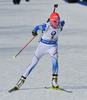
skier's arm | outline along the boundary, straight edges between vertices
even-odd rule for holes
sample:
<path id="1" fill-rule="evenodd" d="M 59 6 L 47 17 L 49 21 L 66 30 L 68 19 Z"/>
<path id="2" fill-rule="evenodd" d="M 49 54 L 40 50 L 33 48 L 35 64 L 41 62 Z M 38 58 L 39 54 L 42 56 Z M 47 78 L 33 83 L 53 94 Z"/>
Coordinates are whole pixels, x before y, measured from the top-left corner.
<path id="1" fill-rule="evenodd" d="M 61 31 L 62 31 L 65 24 L 65 21 L 61 21 L 60 24 L 61 22 Z"/>
<path id="2" fill-rule="evenodd" d="M 33 30 L 32 33 L 33 36 L 36 36 L 37 35 L 37 31 L 40 30 L 45 31 L 47 25 L 46 24 L 45 22 L 44 24 L 36 26 Z"/>

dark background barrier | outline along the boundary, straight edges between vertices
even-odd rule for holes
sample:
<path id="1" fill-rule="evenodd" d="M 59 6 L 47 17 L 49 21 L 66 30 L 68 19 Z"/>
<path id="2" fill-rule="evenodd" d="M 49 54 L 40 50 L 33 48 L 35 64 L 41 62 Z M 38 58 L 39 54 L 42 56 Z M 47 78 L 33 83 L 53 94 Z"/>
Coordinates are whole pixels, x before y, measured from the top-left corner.
<path id="1" fill-rule="evenodd" d="M 67 2 L 72 3 L 74 3 L 78 1 L 79 0 L 67 0 Z"/>
<path id="2" fill-rule="evenodd" d="M 69 3 L 77 3 L 87 6 L 87 0 L 63 0 Z"/>
<path id="3" fill-rule="evenodd" d="M 87 2 L 87 0 L 82 0 L 85 1 Z"/>

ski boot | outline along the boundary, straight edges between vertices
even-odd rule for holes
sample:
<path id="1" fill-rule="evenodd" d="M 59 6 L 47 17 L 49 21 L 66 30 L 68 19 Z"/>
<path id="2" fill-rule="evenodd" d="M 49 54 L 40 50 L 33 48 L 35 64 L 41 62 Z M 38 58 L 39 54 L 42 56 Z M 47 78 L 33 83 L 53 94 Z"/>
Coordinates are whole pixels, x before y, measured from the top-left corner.
<path id="1" fill-rule="evenodd" d="M 57 88 L 59 88 L 59 85 L 57 85 L 57 79 L 58 75 L 53 74 L 52 81 L 52 87 Z"/>
<path id="2" fill-rule="evenodd" d="M 22 76 L 14 87 L 15 90 L 18 90 L 24 83 L 26 78 Z"/>

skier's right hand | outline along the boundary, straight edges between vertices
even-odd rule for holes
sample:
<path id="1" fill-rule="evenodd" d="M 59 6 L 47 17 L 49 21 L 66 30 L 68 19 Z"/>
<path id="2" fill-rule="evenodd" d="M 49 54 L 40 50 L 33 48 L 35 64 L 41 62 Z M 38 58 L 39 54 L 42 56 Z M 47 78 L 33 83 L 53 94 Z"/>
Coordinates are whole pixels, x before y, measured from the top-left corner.
<path id="1" fill-rule="evenodd" d="M 38 35 L 37 32 L 32 31 L 32 35 L 34 36 Z"/>

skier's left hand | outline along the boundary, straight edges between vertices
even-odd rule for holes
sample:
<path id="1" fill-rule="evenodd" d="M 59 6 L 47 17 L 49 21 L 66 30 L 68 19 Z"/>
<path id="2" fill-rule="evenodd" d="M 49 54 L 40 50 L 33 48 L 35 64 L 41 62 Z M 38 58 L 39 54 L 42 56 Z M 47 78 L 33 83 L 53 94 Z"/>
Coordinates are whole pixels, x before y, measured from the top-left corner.
<path id="1" fill-rule="evenodd" d="M 65 21 L 61 21 L 61 32 L 63 29 L 64 24 L 65 26 Z"/>

